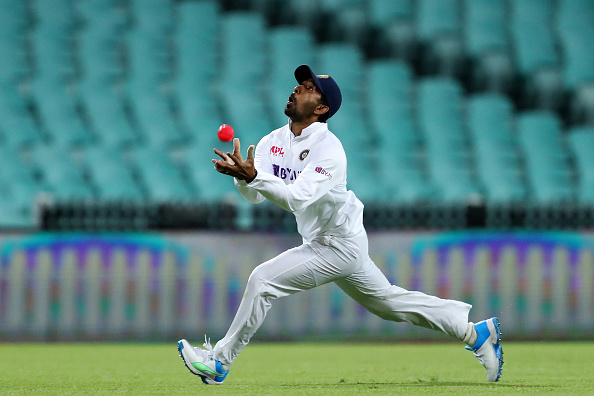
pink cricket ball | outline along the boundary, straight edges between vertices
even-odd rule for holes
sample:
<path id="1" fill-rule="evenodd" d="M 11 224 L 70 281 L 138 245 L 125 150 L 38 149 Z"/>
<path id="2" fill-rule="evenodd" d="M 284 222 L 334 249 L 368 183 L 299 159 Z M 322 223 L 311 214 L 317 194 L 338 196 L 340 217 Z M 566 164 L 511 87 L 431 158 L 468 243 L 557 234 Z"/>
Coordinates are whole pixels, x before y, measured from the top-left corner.
<path id="1" fill-rule="evenodd" d="M 229 125 L 225 124 L 222 124 L 219 128 L 217 133 L 218 139 L 224 142 L 230 142 L 234 137 L 234 132 L 233 128 Z"/>

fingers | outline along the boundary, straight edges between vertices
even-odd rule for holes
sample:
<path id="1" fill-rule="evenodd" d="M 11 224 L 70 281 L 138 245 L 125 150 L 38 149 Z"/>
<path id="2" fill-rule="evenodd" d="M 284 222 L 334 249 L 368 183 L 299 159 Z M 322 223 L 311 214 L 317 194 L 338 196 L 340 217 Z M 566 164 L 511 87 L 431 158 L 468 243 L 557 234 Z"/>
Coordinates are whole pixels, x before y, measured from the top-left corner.
<path id="1" fill-rule="evenodd" d="M 240 141 L 238 138 L 234 138 L 233 141 L 233 146 L 234 148 L 233 153 L 237 160 L 239 160 L 239 162 L 242 162 L 243 160 L 240 149 Z"/>
<path id="2" fill-rule="evenodd" d="M 247 155 L 247 160 L 254 159 L 254 153 L 255 147 L 254 145 L 250 145 L 248 148 Z"/>
<path id="3" fill-rule="evenodd" d="M 230 165 L 234 165 L 235 163 L 228 155 L 215 148 L 214 151 L 217 155 L 218 155 L 226 162 Z"/>

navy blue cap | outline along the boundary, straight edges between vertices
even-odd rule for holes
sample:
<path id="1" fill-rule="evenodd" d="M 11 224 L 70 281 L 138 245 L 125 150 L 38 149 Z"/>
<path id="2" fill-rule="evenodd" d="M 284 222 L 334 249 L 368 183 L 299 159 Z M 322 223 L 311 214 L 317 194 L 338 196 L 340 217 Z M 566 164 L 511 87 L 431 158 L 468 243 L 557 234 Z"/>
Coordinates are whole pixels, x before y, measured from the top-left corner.
<path id="1" fill-rule="evenodd" d="M 308 65 L 301 65 L 295 70 L 294 74 L 296 79 L 299 84 L 308 79 L 312 78 L 326 100 L 329 108 L 329 118 L 333 116 L 340 108 L 342 100 L 341 92 L 337 84 L 333 78 L 327 75 L 316 75 Z"/>

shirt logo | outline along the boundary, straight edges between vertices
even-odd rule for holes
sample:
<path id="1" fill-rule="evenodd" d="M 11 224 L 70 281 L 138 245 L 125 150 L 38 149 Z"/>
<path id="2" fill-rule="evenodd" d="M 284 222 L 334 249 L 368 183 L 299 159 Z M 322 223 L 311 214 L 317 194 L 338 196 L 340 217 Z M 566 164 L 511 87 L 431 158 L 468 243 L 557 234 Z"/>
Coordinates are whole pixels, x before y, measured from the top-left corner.
<path id="1" fill-rule="evenodd" d="M 307 150 L 303 150 L 299 155 L 300 162 L 301 161 L 303 161 L 308 155 L 310 151 L 309 149 L 305 149 Z"/>
<path id="2" fill-rule="evenodd" d="M 270 153 L 275 156 L 279 156 L 284 157 L 284 151 L 282 147 L 272 146 L 270 150 Z"/>
<path id="3" fill-rule="evenodd" d="M 316 172 L 321 174 L 329 178 L 330 179 L 332 178 L 332 174 L 327 171 L 321 167 L 316 167 L 315 170 Z"/>
<path id="4" fill-rule="evenodd" d="M 279 165 L 273 164 L 273 172 L 274 176 L 278 177 L 284 180 L 288 179 L 292 181 L 296 179 L 299 175 L 302 172 L 290 168 L 280 167 Z"/>

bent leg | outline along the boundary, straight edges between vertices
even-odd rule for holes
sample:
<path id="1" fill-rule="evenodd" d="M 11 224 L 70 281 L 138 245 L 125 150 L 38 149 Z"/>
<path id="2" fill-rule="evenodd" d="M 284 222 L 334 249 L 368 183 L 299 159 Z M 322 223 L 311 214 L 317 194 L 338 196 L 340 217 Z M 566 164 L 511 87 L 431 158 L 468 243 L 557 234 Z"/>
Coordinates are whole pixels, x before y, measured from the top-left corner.
<path id="1" fill-rule="evenodd" d="M 372 260 L 368 259 L 362 269 L 345 278 L 337 280 L 334 282 L 352 298 L 372 313 L 384 319 L 399 322 L 407 322 L 419 326 L 441 331 L 460 340 L 464 338 L 468 323 L 468 316 L 471 305 L 456 300 L 443 299 L 416 291 L 409 291 L 397 286 L 391 285 L 385 276 Z"/>
<path id="2" fill-rule="evenodd" d="M 249 277 L 245 292 L 235 317 L 225 337 L 216 343 L 214 350 L 215 358 L 224 364 L 230 365 L 248 343 L 253 335 L 261 325 L 271 305 L 273 300 L 315 287 L 349 275 L 361 267 L 360 256 L 354 253 L 345 254 L 344 249 L 348 250 L 349 246 L 340 246 L 342 250 L 335 247 L 313 242 L 289 250 L 255 268 Z"/>

